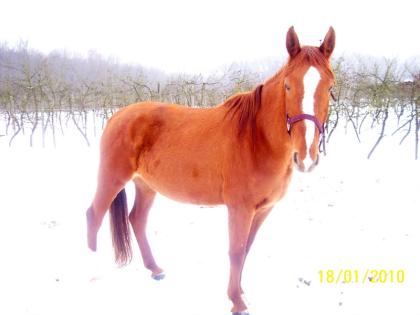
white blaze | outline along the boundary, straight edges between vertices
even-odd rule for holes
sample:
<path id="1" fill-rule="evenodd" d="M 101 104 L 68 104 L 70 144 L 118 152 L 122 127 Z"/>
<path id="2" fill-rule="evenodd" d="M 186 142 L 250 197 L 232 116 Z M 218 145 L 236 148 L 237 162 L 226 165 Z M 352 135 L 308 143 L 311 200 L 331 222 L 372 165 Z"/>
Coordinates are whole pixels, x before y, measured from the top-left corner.
<path id="1" fill-rule="evenodd" d="M 304 95 L 302 103 L 303 109 L 303 113 L 307 114 L 314 115 L 314 102 L 315 92 L 321 78 L 319 71 L 315 67 L 311 66 L 304 76 Z M 309 151 L 315 135 L 315 130 L 316 126 L 312 121 L 308 120 L 304 120 L 306 127 L 306 132 L 305 137 L 307 148 L 307 154 L 304 161 L 305 169 L 306 170 L 311 166 L 313 162 L 309 155 Z"/>

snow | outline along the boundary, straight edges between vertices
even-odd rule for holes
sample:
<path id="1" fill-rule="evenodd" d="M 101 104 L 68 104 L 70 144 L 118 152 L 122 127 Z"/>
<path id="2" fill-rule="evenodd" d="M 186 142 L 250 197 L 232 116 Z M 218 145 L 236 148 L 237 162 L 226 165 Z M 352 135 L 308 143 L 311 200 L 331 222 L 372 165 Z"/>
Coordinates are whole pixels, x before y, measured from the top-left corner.
<path id="1" fill-rule="evenodd" d="M 224 207 L 203 207 L 177 203 L 160 196 L 156 200 L 149 219 L 148 235 L 157 262 L 166 272 L 166 278 L 158 282 L 151 279 L 149 271 L 143 267 L 140 255 L 135 247 L 133 263 L 121 269 L 114 265 L 108 223 L 104 223 L 99 233 L 98 252 L 91 253 L 86 246 L 85 213 L 95 190 L 99 138 L 91 139 L 92 145 L 89 149 L 77 131 L 68 130 L 57 141 L 57 149 L 47 141 L 46 148 L 41 148 L 41 141 L 36 141 L 33 149 L 28 146 L 28 135 L 16 137 L 12 147 L 8 147 L 9 136 L 0 137 L 0 249 L 0 314 L 227 314 L 231 306 L 226 294 L 228 275 L 228 244 L 226 211 Z M 345 133 L 342 125 L 338 127 L 318 168 L 311 174 L 295 173 L 287 195 L 276 207 L 263 226 L 249 255 L 243 274 L 243 285 L 251 314 L 307 314 L 381 314 L 420 314 L 420 307 L 417 298 L 420 287 L 420 233 L 418 180 L 420 173 L 420 163 L 413 160 L 413 146 L 409 139 L 400 147 L 396 138 L 387 137 L 378 147 L 371 161 L 366 156 L 377 135 L 377 131 L 362 132 L 362 144 L 357 144 L 351 130 Z M 366 269 L 405 270 L 404 283 L 361 283 Z M 320 283 L 319 271 L 358 270 L 359 283 Z M 130 207 L 133 200 L 133 186 L 127 185 Z"/>

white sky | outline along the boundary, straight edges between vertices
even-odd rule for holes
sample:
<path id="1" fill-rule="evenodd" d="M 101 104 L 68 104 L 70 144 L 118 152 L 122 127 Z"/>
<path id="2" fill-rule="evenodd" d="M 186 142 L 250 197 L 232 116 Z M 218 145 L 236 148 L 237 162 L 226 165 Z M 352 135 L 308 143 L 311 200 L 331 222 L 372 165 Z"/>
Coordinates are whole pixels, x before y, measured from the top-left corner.
<path id="1" fill-rule="evenodd" d="M 30 47 L 46 52 L 57 49 L 84 54 L 93 49 L 105 56 L 113 56 L 124 62 L 133 62 L 171 72 L 187 72 L 210 71 L 232 62 L 252 61 L 278 56 L 280 60 L 286 56 L 285 37 L 288 27 L 294 25 L 302 44 L 317 45 L 331 25 L 335 28 L 337 35 L 336 54 L 356 52 L 370 55 L 405 58 L 420 54 L 420 20 L 419 16 L 420 2 L 407 0 L 359 1 L 302 0 L 274 1 L 267 0 L 241 1 L 215 0 L 201 1 L 140 0 L 136 1 L 122 0 L 115 1 L 85 0 L 62 1 L 52 0 L 0 0 L 0 42 L 7 42 L 13 45 L 21 39 L 29 41 Z"/>

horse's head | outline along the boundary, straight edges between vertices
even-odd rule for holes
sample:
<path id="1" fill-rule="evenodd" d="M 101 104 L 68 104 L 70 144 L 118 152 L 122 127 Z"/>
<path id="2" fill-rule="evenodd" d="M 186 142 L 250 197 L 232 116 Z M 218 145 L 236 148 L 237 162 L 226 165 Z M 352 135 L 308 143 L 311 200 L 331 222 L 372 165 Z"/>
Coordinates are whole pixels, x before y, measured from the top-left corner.
<path id="1" fill-rule="evenodd" d="M 287 118 L 287 127 L 292 140 L 293 156 L 293 161 L 298 170 L 305 172 L 312 171 L 319 161 L 319 145 L 324 135 L 324 125 L 327 119 L 331 89 L 334 83 L 334 76 L 330 66 L 329 60 L 335 45 L 335 32 L 331 27 L 320 47 L 305 46 L 301 47 L 296 33 L 292 26 L 287 33 L 286 45 L 290 57 L 285 69 L 284 83 L 285 102 Z"/>

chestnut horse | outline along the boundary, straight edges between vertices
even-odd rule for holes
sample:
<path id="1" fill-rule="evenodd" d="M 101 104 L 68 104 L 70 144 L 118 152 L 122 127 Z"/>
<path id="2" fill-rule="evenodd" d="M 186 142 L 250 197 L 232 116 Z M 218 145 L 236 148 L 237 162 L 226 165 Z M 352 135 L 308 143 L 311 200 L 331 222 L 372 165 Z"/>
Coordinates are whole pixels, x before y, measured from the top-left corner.
<path id="1" fill-rule="evenodd" d="M 130 261 L 131 255 L 129 223 L 132 227 L 141 252 L 145 267 L 149 269 L 155 279 L 163 278 L 163 271 L 156 263 L 151 251 L 145 231 L 149 211 L 157 192 L 175 200 L 188 203 L 212 205 L 225 204 L 228 210 L 230 272 L 228 287 L 228 295 L 233 304 L 232 313 L 237 314 L 247 314 L 247 308 L 242 298 L 241 275 L 245 260 L 258 230 L 277 201 L 284 196 L 291 177 L 293 166 L 304 172 L 311 171 L 319 162 L 319 143 L 322 139 L 328 112 L 330 90 L 334 83 L 334 77 L 329 61 L 335 45 L 335 32 L 331 27 L 320 47 L 301 46 L 295 31 L 292 26 L 288 31 L 286 39 L 289 60 L 274 76 L 250 92 L 236 95 L 214 108 L 189 108 L 177 105 L 149 102 L 134 104 L 121 109 L 109 120 L 101 138 L 99 171 L 97 191 L 92 204 L 87 213 L 87 228 L 88 246 L 95 252 L 97 233 L 106 212 L 110 207 L 112 233 L 117 263 L 124 264 Z M 134 180 L 136 193 L 134 206 L 129 215 L 124 187 L 129 180 Z"/>

